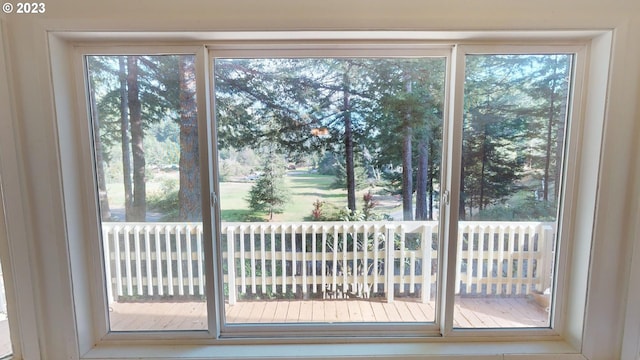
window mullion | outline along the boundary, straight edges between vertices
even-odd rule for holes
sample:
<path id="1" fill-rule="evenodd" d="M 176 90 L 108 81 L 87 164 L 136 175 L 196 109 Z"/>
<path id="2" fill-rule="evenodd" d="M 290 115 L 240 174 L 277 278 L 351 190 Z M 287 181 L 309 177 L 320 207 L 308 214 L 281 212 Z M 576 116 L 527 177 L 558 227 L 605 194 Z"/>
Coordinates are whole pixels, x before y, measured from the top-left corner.
<path id="1" fill-rule="evenodd" d="M 440 293 L 439 315 L 441 333 L 445 336 L 452 332 L 453 326 L 454 302 L 457 264 L 456 253 L 458 238 L 458 213 L 460 194 L 460 179 L 462 140 L 462 126 L 464 74 L 465 69 L 463 52 L 460 46 L 456 46 L 452 52 L 448 83 L 449 85 L 448 114 L 444 137 L 443 152 L 443 184 L 445 184 L 441 202 L 444 206 L 443 220 L 441 224 L 443 228 L 441 242 L 442 255 L 441 270 L 443 287 Z"/>
<path id="2" fill-rule="evenodd" d="M 225 309 L 221 303 L 214 269 L 218 269 L 214 234 L 217 234 L 217 224 L 215 220 L 213 207 L 218 205 L 214 203 L 212 197 L 207 194 L 217 193 L 216 184 L 211 180 L 216 178 L 213 173 L 212 159 L 215 153 L 213 129 L 213 112 L 211 108 L 209 97 L 211 93 L 209 69 L 208 51 L 202 46 L 196 53 L 196 79 L 197 97 L 205 101 L 198 101 L 198 126 L 207 131 L 202 131 L 199 136 L 200 148 L 200 163 L 201 169 L 208 169 L 201 172 L 202 200 L 203 232 L 203 242 L 205 257 L 205 278 L 207 282 L 205 289 L 207 300 L 208 328 L 210 333 L 216 338 L 219 334 L 219 325 L 222 318 L 221 313 Z"/>

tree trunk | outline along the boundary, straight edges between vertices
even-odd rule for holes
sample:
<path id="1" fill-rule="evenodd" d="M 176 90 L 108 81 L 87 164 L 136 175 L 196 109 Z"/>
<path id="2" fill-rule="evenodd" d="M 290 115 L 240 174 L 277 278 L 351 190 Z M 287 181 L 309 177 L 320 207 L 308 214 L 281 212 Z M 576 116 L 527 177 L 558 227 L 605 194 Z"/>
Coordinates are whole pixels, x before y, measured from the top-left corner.
<path id="1" fill-rule="evenodd" d="M 106 179 L 104 167 L 105 166 L 104 161 L 102 144 L 100 130 L 100 120 L 94 86 L 90 84 L 91 111 L 91 115 L 93 131 L 95 157 L 99 198 L 100 216 L 103 221 L 108 221 L 111 217 L 106 185 Z"/>
<path id="2" fill-rule="evenodd" d="M 354 149 L 351 118 L 349 80 L 348 69 L 345 69 L 343 76 L 343 109 L 345 133 L 345 152 L 346 160 L 345 158 L 348 209 L 352 212 L 356 211 L 355 178 Z"/>
<path id="3" fill-rule="evenodd" d="M 428 188 L 428 192 L 429 196 L 428 203 L 428 220 L 434 220 L 433 210 L 434 208 L 434 188 L 433 186 L 434 182 L 432 174 L 432 172 L 429 173 Z"/>
<path id="4" fill-rule="evenodd" d="M 403 213 L 403 220 L 408 221 L 413 220 L 412 192 L 413 188 L 413 181 L 412 177 L 413 173 L 412 162 L 412 128 L 408 124 L 404 126 L 403 147 L 403 157 L 402 161 L 403 167 L 403 182 L 402 191 Z"/>
<path id="5" fill-rule="evenodd" d="M 127 85 L 128 81 L 127 70 L 127 64 L 124 57 L 119 57 L 119 69 L 120 91 L 120 110 L 121 120 L 120 124 L 122 156 L 124 195 L 125 199 L 125 217 L 127 221 L 131 221 L 130 217 L 133 211 L 132 207 L 133 199 L 133 189 L 131 171 L 131 156 L 129 130 L 129 117 L 128 110 L 129 106 Z"/>
<path id="6" fill-rule="evenodd" d="M 411 116 L 408 110 L 405 116 L 403 128 L 403 147 L 402 154 L 403 176 L 402 196 L 403 206 L 403 221 L 409 221 L 413 220 L 413 206 L 412 202 L 413 184 L 412 150 L 412 144 L 413 130 L 411 124 Z M 410 78 L 405 79 L 406 92 L 411 94 L 412 88 Z"/>
<path id="7" fill-rule="evenodd" d="M 481 174 L 480 175 L 480 195 L 479 202 L 478 207 L 479 205 L 479 210 L 483 210 L 485 205 L 485 193 L 484 195 L 485 187 L 485 170 L 487 161 L 488 161 L 486 148 L 487 142 L 487 132 L 486 125 L 484 125 L 483 129 L 482 152 Z"/>
<path id="8" fill-rule="evenodd" d="M 130 126 L 133 166 L 133 192 L 132 213 L 130 217 L 127 213 L 127 221 L 146 221 L 146 190 L 145 167 L 145 161 L 143 141 L 144 133 L 138 82 L 138 56 L 128 56 L 127 61 L 128 72 L 127 76 L 128 94 L 128 99 L 130 119 Z"/>
<path id="9" fill-rule="evenodd" d="M 196 97 L 196 91 L 195 68 L 193 56 L 181 56 L 179 63 L 179 70 L 180 92 L 179 96 L 180 104 L 180 151 L 179 168 L 180 174 L 179 183 L 179 218 L 184 221 L 202 221 L 202 217 L 199 157 L 197 112 Z"/>
<path id="10" fill-rule="evenodd" d="M 461 156 L 461 165 L 462 163 L 461 169 L 459 193 L 459 210 L 458 212 L 459 220 L 466 220 L 466 211 L 465 207 L 466 203 L 465 184 L 465 160 L 464 156 Z M 463 147 L 463 154 L 465 152 Z M 442 203 L 440 207 L 442 210 Z"/>
<path id="11" fill-rule="evenodd" d="M 554 72 L 551 80 L 550 91 L 550 96 L 548 113 L 546 137 L 545 158 L 543 180 L 543 200 L 547 203 L 549 200 L 549 188 L 551 175 L 550 172 L 552 156 L 551 152 L 553 139 L 552 140 L 553 131 L 555 106 L 555 99 L 557 67 L 557 62 L 554 67 Z"/>
<path id="12" fill-rule="evenodd" d="M 556 129 L 556 137 L 555 162 L 556 166 L 554 174 L 554 184 L 553 199 L 556 204 L 559 198 L 559 193 L 561 185 L 561 180 L 564 151 L 565 128 L 567 112 L 567 104 L 565 103 L 562 107 L 558 121 L 558 125 Z M 564 74 L 566 75 L 570 74 L 571 62 L 567 61 L 565 65 Z M 565 100 L 568 93 L 563 93 Z"/>
<path id="13" fill-rule="evenodd" d="M 415 220 L 428 220 L 429 214 L 428 215 L 427 201 L 428 177 L 429 170 L 428 166 L 429 160 L 429 149 L 426 141 L 423 136 L 418 145 L 419 158 L 418 163 L 418 169 L 416 189 L 416 203 Z"/>

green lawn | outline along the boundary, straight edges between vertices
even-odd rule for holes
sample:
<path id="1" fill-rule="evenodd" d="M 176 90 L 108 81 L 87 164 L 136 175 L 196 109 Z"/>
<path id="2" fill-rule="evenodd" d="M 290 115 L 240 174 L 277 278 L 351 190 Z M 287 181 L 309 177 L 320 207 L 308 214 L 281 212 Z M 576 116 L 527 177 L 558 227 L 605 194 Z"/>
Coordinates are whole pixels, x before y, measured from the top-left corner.
<path id="1" fill-rule="evenodd" d="M 298 171 L 289 171 L 285 179 L 287 187 L 290 191 L 290 197 L 282 214 L 274 214 L 274 221 L 308 221 L 312 220 L 313 203 L 317 200 L 325 202 L 323 209 L 324 215 L 336 213 L 347 206 L 346 195 L 346 189 L 332 189 L 331 184 L 335 181 L 333 176 L 316 174 L 311 172 L 296 170 Z M 221 217 L 223 221 L 267 221 L 268 213 L 254 213 L 250 210 L 246 199 L 254 182 L 247 181 L 245 182 L 220 182 L 220 195 Z M 172 182 L 171 191 L 177 191 L 177 184 L 178 178 L 177 173 L 168 175 L 163 173 L 155 174 L 147 184 L 147 194 L 168 194 L 167 183 Z M 106 185 L 111 209 L 119 209 L 123 213 L 124 203 L 124 192 L 122 183 L 111 183 Z M 390 213 L 399 209 L 399 201 L 386 201 L 375 208 L 380 213 Z M 357 206 L 361 210 L 363 196 L 370 188 L 357 192 Z"/>
<path id="2" fill-rule="evenodd" d="M 274 221 L 293 221 L 310 220 L 314 202 L 318 199 L 326 202 L 325 209 L 333 208 L 338 209 L 346 207 L 346 190 L 330 188 L 334 180 L 334 176 L 321 175 L 297 171 L 292 171 L 287 174 L 285 180 L 287 187 L 290 191 L 290 198 L 282 214 L 274 214 Z M 221 214 L 223 221 L 241 221 L 246 220 L 248 216 L 260 216 L 266 218 L 266 214 L 253 214 L 248 208 L 247 196 L 254 182 L 220 182 Z"/>

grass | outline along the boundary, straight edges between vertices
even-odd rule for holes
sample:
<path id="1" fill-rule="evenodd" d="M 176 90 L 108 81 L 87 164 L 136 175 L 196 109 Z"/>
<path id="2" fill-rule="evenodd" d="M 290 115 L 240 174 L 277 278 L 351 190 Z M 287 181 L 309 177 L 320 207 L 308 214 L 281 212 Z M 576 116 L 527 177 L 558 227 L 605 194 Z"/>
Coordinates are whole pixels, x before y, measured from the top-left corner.
<path id="1" fill-rule="evenodd" d="M 305 221 L 312 220 L 311 213 L 313 209 L 313 203 L 317 200 L 322 200 L 325 204 L 323 208 L 326 214 L 336 213 L 347 206 L 347 194 L 346 189 L 335 189 L 331 186 L 334 181 L 334 176 L 317 174 L 305 171 L 288 171 L 285 182 L 290 192 L 290 197 L 282 214 L 274 214 L 274 221 Z M 221 220 L 230 222 L 241 221 L 267 221 L 268 214 L 263 213 L 255 213 L 249 209 L 247 198 L 250 190 L 254 182 L 229 181 L 220 183 L 220 194 Z M 172 181 L 176 183 L 176 190 L 178 178 L 176 172 L 170 174 L 158 173 L 153 175 L 147 183 L 147 194 L 166 192 L 166 183 Z M 111 183 L 106 185 L 111 209 L 124 208 L 124 191 L 122 183 Z M 397 203 L 393 201 L 377 208 L 379 212 L 390 213 L 398 209 Z M 357 207 L 362 209 L 362 196 L 371 189 L 375 194 L 375 189 L 368 188 L 357 192 Z"/>
<path id="2" fill-rule="evenodd" d="M 286 205 L 283 213 L 274 215 L 273 221 L 302 221 L 310 218 L 314 202 L 319 199 L 326 202 L 326 208 L 332 208 L 339 209 L 346 206 L 346 190 L 330 188 L 334 180 L 333 176 L 322 175 L 293 171 L 288 173 L 285 182 L 290 191 L 290 198 Z M 247 198 L 253 182 L 220 182 L 221 216 L 223 221 L 246 221 L 247 217 L 252 218 L 259 217 L 266 219 L 266 214 L 254 214 L 249 209 Z"/>

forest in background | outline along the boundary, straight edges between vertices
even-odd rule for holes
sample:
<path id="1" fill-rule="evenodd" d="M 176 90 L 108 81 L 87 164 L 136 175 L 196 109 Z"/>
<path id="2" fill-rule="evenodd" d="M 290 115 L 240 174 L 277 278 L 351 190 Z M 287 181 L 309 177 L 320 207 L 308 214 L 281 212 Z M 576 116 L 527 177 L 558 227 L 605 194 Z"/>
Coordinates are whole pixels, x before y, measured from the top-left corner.
<path id="1" fill-rule="evenodd" d="M 218 59 L 214 60 L 215 108 L 218 154 L 217 164 L 224 218 L 226 202 L 247 206 L 241 214 L 228 212 L 229 220 L 270 220 L 276 214 L 289 211 L 304 219 L 361 219 L 430 220 L 438 217 L 442 155 L 442 139 L 446 86 L 445 58 L 306 58 L 302 59 Z M 87 60 L 98 184 L 102 219 L 126 221 L 201 221 L 200 174 L 194 55 L 165 55 L 161 56 L 89 56 Z M 470 55 L 466 60 L 460 212 L 460 220 L 555 220 L 559 192 L 572 56 L 559 55 Z M 305 174 L 314 181 L 303 186 L 317 186 L 316 197 L 296 197 L 294 180 Z M 225 191 L 245 182 L 244 193 L 224 199 Z M 335 210 L 324 209 L 324 217 L 316 216 L 326 196 Z M 379 199 L 395 199 L 399 208 L 379 206 Z"/>

